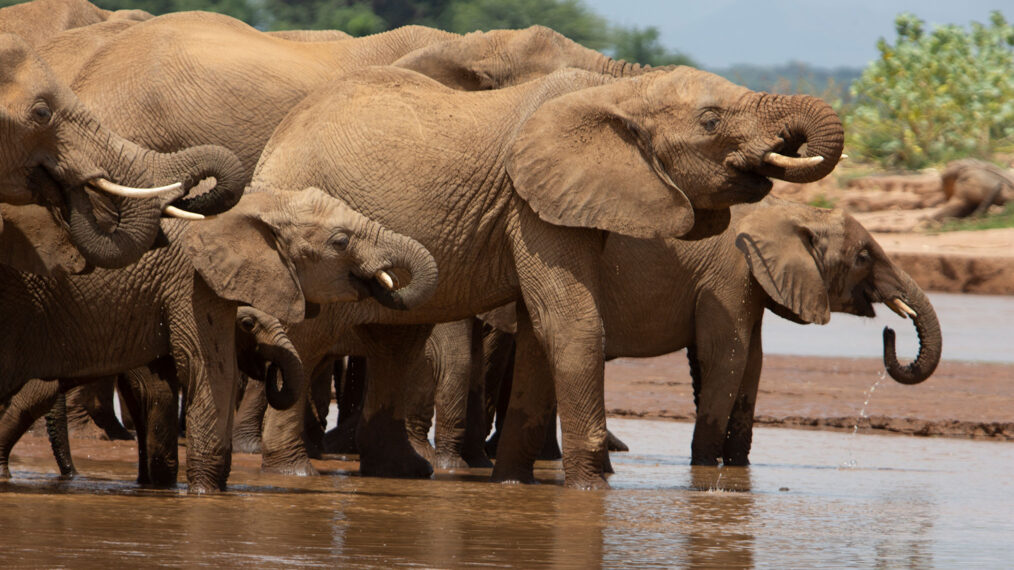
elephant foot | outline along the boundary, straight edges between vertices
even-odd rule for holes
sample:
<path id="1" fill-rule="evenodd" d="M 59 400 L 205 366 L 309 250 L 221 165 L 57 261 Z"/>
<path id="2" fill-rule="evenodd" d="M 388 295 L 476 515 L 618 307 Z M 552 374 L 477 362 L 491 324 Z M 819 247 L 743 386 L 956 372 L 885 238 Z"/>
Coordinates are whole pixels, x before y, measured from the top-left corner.
<path id="1" fill-rule="evenodd" d="M 737 466 L 742 467 L 751 465 L 747 455 L 735 454 L 723 458 L 723 466 Z"/>
<path id="2" fill-rule="evenodd" d="M 316 476 L 320 474 L 318 470 L 311 463 L 308 458 L 284 461 L 272 461 L 265 457 L 262 462 L 261 472 L 267 473 L 291 476 L 298 476 L 302 477 L 309 476 Z"/>
<path id="3" fill-rule="evenodd" d="M 524 467 L 516 465 L 512 466 L 505 461 L 499 461 L 495 463 L 490 479 L 491 482 L 505 484 L 532 484 L 536 483 L 532 467 Z"/>
<path id="4" fill-rule="evenodd" d="M 691 466 L 717 466 L 719 462 L 716 456 L 710 456 L 692 455 L 691 460 Z"/>
<path id="5" fill-rule="evenodd" d="M 435 468 L 451 470 L 456 469 L 466 469 L 471 466 L 459 455 L 453 452 L 438 452 L 435 453 Z"/>
<path id="6" fill-rule="evenodd" d="M 409 442 L 414 451 L 426 460 L 432 464 L 437 461 L 438 455 L 436 451 L 427 439 L 422 439 L 409 436 Z"/>
<path id="7" fill-rule="evenodd" d="M 60 474 L 58 478 L 61 480 L 73 480 L 78 474 L 75 468 L 70 470 L 64 471 L 63 470 Z M 0 478 L 2 478 L 2 474 L 0 474 Z"/>
<path id="8" fill-rule="evenodd" d="M 629 451 L 629 447 L 621 440 L 610 431 L 607 430 L 607 435 L 606 440 L 607 450 L 613 452 L 625 452 Z"/>
<path id="9" fill-rule="evenodd" d="M 360 473 L 365 476 L 397 478 L 429 478 L 433 472 L 432 464 L 421 456 L 409 443 L 404 423 L 384 413 L 378 413 L 368 420 L 364 416 L 357 431 L 357 446 L 360 451 Z"/>
<path id="10" fill-rule="evenodd" d="M 241 436 L 233 438 L 233 452 L 256 454 L 262 453 L 262 443 L 260 437 L 248 436 Z"/>
<path id="11" fill-rule="evenodd" d="M 565 487 L 581 490 L 607 490 L 611 488 L 609 484 L 602 475 L 595 475 L 593 476 L 577 478 L 568 476 L 565 481 Z"/>
<path id="12" fill-rule="evenodd" d="M 468 466 L 469 468 L 493 468 L 493 463 L 484 451 L 480 449 L 472 452 L 463 452 L 462 457 Z"/>
<path id="13" fill-rule="evenodd" d="M 161 489 L 167 489 L 176 488 L 178 477 L 178 462 L 166 460 L 154 460 L 149 463 L 148 472 L 139 474 L 138 483 Z"/>
<path id="14" fill-rule="evenodd" d="M 324 452 L 335 454 L 358 454 L 358 448 L 355 441 L 355 422 L 346 421 L 348 422 L 341 422 L 334 428 L 328 431 L 324 437 Z"/>
<path id="15" fill-rule="evenodd" d="M 7 464 L 5 463 L 0 466 L 0 480 L 7 480 L 11 479 L 11 473 Z"/>

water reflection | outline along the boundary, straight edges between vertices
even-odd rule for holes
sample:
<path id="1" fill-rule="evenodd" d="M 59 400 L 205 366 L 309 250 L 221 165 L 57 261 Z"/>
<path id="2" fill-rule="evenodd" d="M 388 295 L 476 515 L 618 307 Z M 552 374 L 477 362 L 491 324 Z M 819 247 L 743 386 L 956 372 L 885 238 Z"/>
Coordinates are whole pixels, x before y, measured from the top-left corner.
<path id="1" fill-rule="evenodd" d="M 696 466 L 690 468 L 690 479 L 689 486 L 693 491 L 688 494 L 689 516 L 693 523 L 686 539 L 688 564 L 693 567 L 722 567 L 749 568 L 754 566 L 754 538 L 751 525 L 754 507 L 754 497 L 751 493 L 750 470 L 746 467 L 731 467 L 725 468 Z"/>

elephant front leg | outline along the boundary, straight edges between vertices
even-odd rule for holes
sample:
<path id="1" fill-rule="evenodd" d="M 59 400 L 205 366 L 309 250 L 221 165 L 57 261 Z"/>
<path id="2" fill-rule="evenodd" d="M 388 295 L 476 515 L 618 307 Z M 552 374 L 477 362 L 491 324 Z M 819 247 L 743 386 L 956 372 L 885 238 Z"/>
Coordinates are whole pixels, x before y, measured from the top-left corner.
<path id="1" fill-rule="evenodd" d="M 236 419 L 233 431 L 233 443 L 234 451 L 242 453 L 261 453 L 261 438 L 263 421 L 268 405 L 263 382 L 252 378 L 247 378 L 243 394 L 236 415 Z"/>
<path id="2" fill-rule="evenodd" d="M 442 468 L 490 467 L 492 463 L 486 457 L 481 445 L 474 447 L 466 454 L 466 432 L 470 414 L 479 414 L 484 403 L 481 373 L 482 342 L 480 322 L 474 318 L 440 325 L 446 333 L 438 337 L 441 341 L 434 355 L 434 368 L 436 375 L 436 393 L 435 397 L 436 415 L 435 441 L 436 445 L 436 466 Z"/>
<path id="3" fill-rule="evenodd" d="M 691 465 L 717 465 L 723 454 L 729 421 L 740 390 L 747 360 L 745 343 L 741 341 L 745 337 L 729 330 L 724 339 L 700 340 L 693 349 L 688 351 L 697 407 L 697 413 L 691 451 Z"/>
<path id="4" fill-rule="evenodd" d="M 330 381 L 330 374 L 325 374 L 333 365 L 330 359 L 326 359 L 312 368 L 313 373 L 302 386 L 298 386 L 295 404 L 284 410 L 278 410 L 269 406 L 265 410 L 263 418 L 263 429 L 261 439 L 262 471 L 270 473 L 298 476 L 314 476 L 320 473 L 311 463 L 303 435 L 308 415 L 312 416 L 310 399 L 311 383 L 325 377 Z"/>
<path id="5" fill-rule="evenodd" d="M 67 409 L 66 394 L 61 391 L 57 395 L 55 403 L 45 416 L 47 433 L 55 459 L 63 479 L 70 479 L 76 476 L 77 472 L 74 466 L 70 450 L 67 416 Z"/>
<path id="6" fill-rule="evenodd" d="M 760 327 L 759 323 L 751 337 L 750 350 L 739 391 L 732 410 L 722 451 L 723 464 L 727 466 L 744 466 L 749 465 L 749 454 L 752 442 L 752 430 L 763 357 Z"/>
<path id="7" fill-rule="evenodd" d="M 0 479 L 9 479 L 11 475 L 9 469 L 9 459 L 12 448 L 36 420 L 51 410 L 57 399 L 59 388 L 58 382 L 34 379 L 23 385 L 19 391 L 14 394 L 0 417 Z"/>
<path id="8" fill-rule="evenodd" d="M 426 377 L 425 341 L 432 326 L 393 326 L 372 325 L 359 328 L 370 346 L 368 357 L 369 380 L 361 418 L 356 434 L 357 446 L 360 452 L 360 472 L 366 476 L 416 478 L 425 478 L 432 475 L 432 466 L 412 448 L 408 440 L 405 422 L 405 402 L 406 382 L 423 382 Z"/>

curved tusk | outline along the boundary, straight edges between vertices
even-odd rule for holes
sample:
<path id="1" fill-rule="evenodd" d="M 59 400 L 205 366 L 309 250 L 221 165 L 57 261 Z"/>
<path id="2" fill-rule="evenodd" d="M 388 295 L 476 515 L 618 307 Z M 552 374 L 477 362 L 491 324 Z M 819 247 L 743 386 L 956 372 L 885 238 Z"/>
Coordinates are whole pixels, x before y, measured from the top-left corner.
<path id="1" fill-rule="evenodd" d="M 803 158 L 786 156 L 773 152 L 766 152 L 761 159 L 769 164 L 783 168 L 797 168 L 813 166 L 820 163 L 824 160 L 824 156 L 816 156 Z"/>
<path id="2" fill-rule="evenodd" d="M 903 318 L 910 317 L 914 319 L 917 317 L 917 313 L 899 298 L 895 297 L 884 303 L 896 313 Z"/>
<path id="3" fill-rule="evenodd" d="M 169 205 L 168 205 L 163 209 L 163 213 L 170 217 L 172 217 L 185 220 L 198 221 L 206 219 L 204 215 L 191 212 Z"/>
<path id="4" fill-rule="evenodd" d="M 107 193 L 123 197 L 136 198 L 147 198 L 159 196 L 163 194 L 178 190 L 182 187 L 182 183 L 178 182 L 165 186 L 153 188 L 136 188 L 119 185 L 104 178 L 97 178 L 89 181 L 89 184 Z"/>
<path id="5" fill-rule="evenodd" d="M 396 282 L 392 275 L 382 269 L 378 269 L 375 273 L 375 277 L 388 289 L 392 291 L 396 289 Z"/>

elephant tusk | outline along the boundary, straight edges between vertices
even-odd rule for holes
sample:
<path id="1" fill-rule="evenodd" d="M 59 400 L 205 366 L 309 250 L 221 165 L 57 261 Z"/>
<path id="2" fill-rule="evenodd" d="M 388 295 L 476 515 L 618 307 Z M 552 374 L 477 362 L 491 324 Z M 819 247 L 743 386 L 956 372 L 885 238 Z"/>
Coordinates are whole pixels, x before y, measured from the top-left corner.
<path id="1" fill-rule="evenodd" d="M 204 215 L 199 214 L 187 211 L 171 205 L 167 205 L 163 210 L 163 213 L 170 217 L 172 217 L 185 220 L 198 221 L 206 219 Z"/>
<path id="2" fill-rule="evenodd" d="M 375 277 L 388 289 L 394 291 L 397 287 L 397 283 L 394 277 L 390 274 L 382 269 L 378 269 L 375 273 Z"/>
<path id="3" fill-rule="evenodd" d="M 774 152 L 766 152 L 762 158 L 763 162 L 783 168 L 799 168 L 813 166 L 820 163 L 824 160 L 824 156 L 817 156 L 802 158 L 785 156 Z"/>
<path id="4" fill-rule="evenodd" d="M 903 318 L 910 317 L 914 319 L 917 317 L 917 313 L 899 298 L 895 297 L 884 303 L 896 313 Z"/>
<path id="5" fill-rule="evenodd" d="M 97 178 L 89 182 L 89 184 L 107 193 L 123 197 L 134 198 L 149 198 L 158 196 L 178 190 L 182 187 L 182 183 L 178 182 L 166 186 L 151 188 L 136 188 L 119 185 L 104 178 Z"/>

